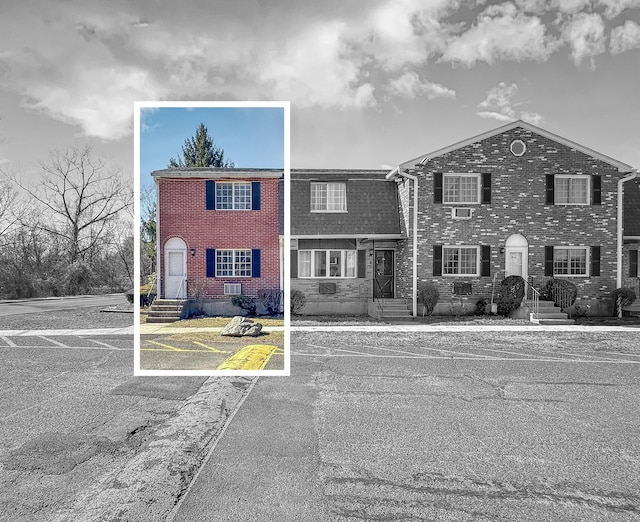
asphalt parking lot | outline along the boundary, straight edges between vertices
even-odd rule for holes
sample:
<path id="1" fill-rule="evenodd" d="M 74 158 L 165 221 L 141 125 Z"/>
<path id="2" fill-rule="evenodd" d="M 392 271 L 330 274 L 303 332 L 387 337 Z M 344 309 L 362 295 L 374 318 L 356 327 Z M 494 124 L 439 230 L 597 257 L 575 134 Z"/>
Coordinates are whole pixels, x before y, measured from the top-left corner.
<path id="1" fill-rule="evenodd" d="M 250 337 L 235 338 L 223 337 L 216 333 L 195 333 L 145 334 L 140 335 L 140 370 L 206 370 L 210 371 L 239 370 L 284 370 L 284 332 L 266 332 L 256 338 Z"/>
<path id="2" fill-rule="evenodd" d="M 489 332 L 471 331 L 410 332 L 388 327 L 388 332 L 294 331 L 291 335 L 291 377 L 260 378 L 170 520 L 213 520 L 256 520 L 267 519 L 320 521 L 395 520 L 496 521 L 627 521 L 640 519 L 640 332 L 576 329 L 566 332 L 537 329 Z"/>

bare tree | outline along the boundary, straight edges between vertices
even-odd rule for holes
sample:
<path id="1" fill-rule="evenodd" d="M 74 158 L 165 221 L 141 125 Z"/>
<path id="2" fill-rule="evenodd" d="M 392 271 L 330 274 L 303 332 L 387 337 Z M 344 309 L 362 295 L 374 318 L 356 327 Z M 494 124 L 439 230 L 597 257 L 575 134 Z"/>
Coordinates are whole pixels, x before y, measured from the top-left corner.
<path id="1" fill-rule="evenodd" d="M 68 262 L 72 264 L 94 254 L 117 217 L 123 212 L 129 211 L 132 205 L 133 197 L 132 186 L 126 183 L 120 171 L 112 169 L 105 161 L 93 158 L 89 146 L 67 150 L 63 153 L 56 151 L 52 152 L 49 162 L 39 163 L 43 175 L 41 181 L 33 188 L 14 176 L 15 182 L 43 207 L 48 216 L 40 222 L 40 227 L 47 232 L 59 237 L 68 245 Z"/>
<path id="2" fill-rule="evenodd" d="M 19 219 L 19 217 L 16 212 L 17 193 L 10 183 L 8 179 L 2 179 L 5 175 L 0 171 L 0 184 L 0 238 L 5 234 L 16 224 Z"/>

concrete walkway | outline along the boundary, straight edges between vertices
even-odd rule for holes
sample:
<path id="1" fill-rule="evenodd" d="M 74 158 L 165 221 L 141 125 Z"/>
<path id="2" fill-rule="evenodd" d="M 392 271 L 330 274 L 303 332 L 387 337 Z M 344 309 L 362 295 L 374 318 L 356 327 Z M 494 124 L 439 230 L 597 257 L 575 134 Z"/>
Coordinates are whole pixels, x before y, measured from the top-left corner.
<path id="1" fill-rule="evenodd" d="M 338 332 L 342 331 L 361 332 L 443 332 L 447 333 L 477 331 L 520 331 L 543 332 L 553 331 L 588 332 L 617 332 L 626 331 L 640 333 L 640 327 L 616 326 L 600 326 L 566 325 L 544 326 L 534 324 L 528 325 L 476 325 L 470 324 L 466 325 L 450 324 L 427 325 L 413 324 L 359 325 L 328 325 L 311 325 L 293 326 L 289 329 L 293 332 L 300 331 L 329 331 Z"/>
<path id="2" fill-rule="evenodd" d="M 134 329 L 132 325 L 128 327 L 116 328 L 73 329 L 25 330 L 0 330 L 0 337 L 29 336 L 97 336 L 120 335 L 134 335 Z"/>

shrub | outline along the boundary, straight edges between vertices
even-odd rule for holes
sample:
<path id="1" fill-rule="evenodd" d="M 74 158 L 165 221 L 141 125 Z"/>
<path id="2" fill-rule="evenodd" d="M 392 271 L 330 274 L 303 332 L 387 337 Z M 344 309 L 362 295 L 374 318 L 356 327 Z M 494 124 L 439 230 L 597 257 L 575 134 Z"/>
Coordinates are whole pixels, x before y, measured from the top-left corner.
<path id="1" fill-rule="evenodd" d="M 623 308 L 633 303 L 637 297 L 634 290 L 630 288 L 624 287 L 615 289 L 611 294 L 614 304 L 614 316 L 621 317 Z"/>
<path id="2" fill-rule="evenodd" d="M 475 315 L 485 315 L 489 313 L 490 313 L 490 305 L 491 303 L 489 299 L 483 298 L 481 299 L 480 299 L 476 302 Z"/>
<path id="3" fill-rule="evenodd" d="M 562 309 L 571 307 L 574 303 L 577 297 L 577 287 L 572 282 L 565 280 L 552 278 L 547 283 L 540 291 L 540 299 L 553 302 Z"/>
<path id="4" fill-rule="evenodd" d="M 423 316 L 432 314 L 438 302 L 439 298 L 439 292 L 437 288 L 433 283 L 428 282 L 424 282 L 420 284 L 418 291 L 418 299 L 423 306 Z"/>
<path id="5" fill-rule="evenodd" d="M 260 302 L 266 310 L 268 315 L 272 316 L 280 314 L 280 310 L 282 298 L 282 292 L 278 289 L 265 289 L 258 292 L 258 298 Z"/>
<path id="6" fill-rule="evenodd" d="M 129 303 L 133 304 L 134 295 L 134 291 L 135 290 L 131 289 L 124 292 L 126 298 Z"/>
<path id="7" fill-rule="evenodd" d="M 244 295 L 239 295 L 231 297 L 231 301 L 233 305 L 247 311 L 249 316 L 255 316 L 256 312 L 257 306 L 254 299 L 248 296 Z"/>
<path id="8" fill-rule="evenodd" d="M 306 302 L 306 297 L 304 293 L 298 290 L 292 290 L 290 294 L 290 309 L 291 313 L 295 315 L 299 315 Z"/>
<path id="9" fill-rule="evenodd" d="M 508 316 L 515 310 L 519 308 L 525 293 L 525 280 L 520 276 L 514 275 L 507 277 L 501 282 L 497 304 L 497 310 L 500 315 Z"/>

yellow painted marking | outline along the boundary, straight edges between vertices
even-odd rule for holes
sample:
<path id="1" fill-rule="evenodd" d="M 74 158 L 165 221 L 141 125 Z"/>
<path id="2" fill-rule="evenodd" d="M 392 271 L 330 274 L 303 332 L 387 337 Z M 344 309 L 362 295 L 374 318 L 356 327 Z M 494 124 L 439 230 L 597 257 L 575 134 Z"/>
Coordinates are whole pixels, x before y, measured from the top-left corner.
<path id="1" fill-rule="evenodd" d="M 216 368 L 218 370 L 262 370 L 266 365 L 272 356 L 280 347 L 269 345 L 248 345 L 227 359 Z"/>
<path id="2" fill-rule="evenodd" d="M 171 351 L 190 351 L 188 350 L 182 349 L 174 347 L 169 345 L 154 341 L 148 341 L 148 342 L 168 349 Z"/>
<path id="3" fill-rule="evenodd" d="M 208 346 L 205 344 L 200 342 L 194 341 L 193 342 L 193 343 L 200 346 L 205 348 L 210 351 L 217 353 L 233 353 L 230 351 L 224 351 L 217 348 Z"/>

